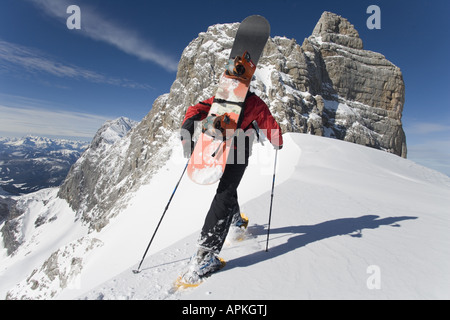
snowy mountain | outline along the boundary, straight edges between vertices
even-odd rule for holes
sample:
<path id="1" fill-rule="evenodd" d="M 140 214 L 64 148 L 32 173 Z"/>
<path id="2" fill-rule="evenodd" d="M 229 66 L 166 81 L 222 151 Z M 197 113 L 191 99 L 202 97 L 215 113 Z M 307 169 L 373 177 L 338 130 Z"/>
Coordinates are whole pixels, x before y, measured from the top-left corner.
<path id="1" fill-rule="evenodd" d="M 60 185 L 67 175 L 70 168 L 80 156 L 84 150 L 88 147 L 89 143 L 85 142 L 56 139 L 52 139 L 41 137 L 28 136 L 23 138 L 0 138 L 0 185 L 3 190 L 9 194 L 15 195 L 34 192 L 41 189 Z"/>
<path id="2" fill-rule="evenodd" d="M 199 288 L 175 293 L 170 292 L 172 283 L 196 249 L 196 240 L 216 187 L 196 185 L 184 177 L 139 274 L 132 274 L 153 232 L 185 163 L 178 141 L 171 141 L 172 156 L 149 182 L 130 195 L 129 205 L 104 228 L 99 231 L 89 231 L 63 199 L 56 197 L 57 189 L 50 189 L 22 197 L 20 202 L 28 208 L 19 223 L 24 232 L 23 243 L 13 256 L 7 256 L 3 250 L 0 263 L 0 294 L 10 299 L 32 298 L 87 299 L 246 299 L 250 296 L 254 299 L 352 298 L 363 299 L 450 299 L 450 223 L 447 215 L 450 202 L 450 178 L 392 154 L 342 141 L 309 135 L 285 133 L 285 148 L 279 152 L 269 251 L 264 253 L 274 152 L 270 146 L 256 145 L 249 168 L 238 190 L 242 209 L 250 218 L 247 239 L 241 242 L 228 242 L 221 254 L 228 261 L 227 268 L 206 280 Z"/>
<path id="3" fill-rule="evenodd" d="M 94 149 L 98 147 L 102 144 L 105 146 L 112 145 L 127 135 L 130 130 L 139 123 L 125 117 L 120 117 L 120 118 L 113 120 L 108 121 L 102 125 L 103 126 L 99 129 L 94 137 L 90 147 L 90 149 Z"/>
<path id="4" fill-rule="evenodd" d="M 66 199 L 70 206 L 85 223 L 89 223 L 91 229 L 99 230 L 108 224 L 110 218 L 117 214 L 121 209 L 120 201 L 130 190 L 130 185 L 137 183 L 135 176 L 130 174 L 130 166 L 137 165 L 137 160 L 133 161 L 134 157 L 129 155 L 130 141 L 135 128 L 138 128 L 138 123 L 122 117 L 113 121 L 107 121 L 97 132 L 89 148 L 71 168 L 65 180 L 58 191 L 58 197 Z M 129 160 L 133 164 L 125 164 Z M 129 181 L 122 181 L 124 179 Z"/>
<path id="5" fill-rule="evenodd" d="M 67 156 L 74 157 L 70 162 L 72 165 L 76 160 L 80 160 L 74 166 L 70 167 L 66 164 L 66 168 L 61 174 L 60 181 L 65 178 L 68 172 L 72 172 L 77 169 L 80 162 L 85 163 L 90 163 L 96 156 L 98 149 L 106 150 L 119 141 L 136 125 L 136 122 L 126 118 L 122 117 L 115 120 L 108 121 L 99 129 L 92 142 L 80 158 L 78 151 L 72 153 L 68 146 L 75 147 L 81 145 L 84 151 L 87 146 L 78 142 L 74 142 L 65 140 L 53 140 L 45 138 L 28 137 L 25 139 L 12 141 L 4 139 L 6 146 L 13 144 L 16 156 L 23 157 L 25 153 L 25 159 L 20 159 L 26 173 L 30 173 L 23 178 L 30 182 L 32 177 L 43 177 L 54 176 L 55 167 L 38 167 L 33 164 L 37 156 L 42 157 L 40 163 L 54 163 L 51 161 L 43 161 L 49 157 L 57 157 L 62 154 Z M 0 224 L 4 222 L 0 229 L 2 233 L 3 245 L 6 248 L 8 256 L 14 254 L 17 249 L 24 241 L 24 235 L 26 232 L 21 223 L 28 210 L 30 211 L 28 199 L 35 199 L 33 194 L 31 198 L 25 197 L 15 197 L 6 193 L 0 196 Z M 42 217 L 36 223 L 40 225 L 47 222 L 46 217 Z M 26 158 L 32 158 L 32 164 L 28 163 Z M 96 178 L 94 169 L 90 177 Z M 48 190 L 42 190 L 43 194 L 47 194 Z"/>
<path id="6" fill-rule="evenodd" d="M 184 177 L 139 275 L 132 274 L 156 226 L 186 162 L 182 156 L 178 131 L 187 107 L 213 95 L 229 53 L 238 24 L 215 25 L 203 32 L 186 47 L 181 58 L 176 79 L 169 92 L 156 99 L 149 114 L 137 125 L 120 118 L 101 127 L 89 147 L 72 167 L 61 186 L 18 197 L 0 205 L 0 226 L 0 296 L 9 299 L 114 299 L 265 298 L 449 298 L 450 281 L 447 272 L 450 259 L 448 207 L 450 200 L 450 182 L 448 177 L 406 160 L 406 143 L 401 121 L 404 99 L 404 84 L 400 70 L 380 54 L 364 50 L 357 31 L 345 18 L 325 12 L 311 34 L 301 46 L 293 39 L 278 37 L 269 39 L 252 83 L 252 89 L 267 103 L 284 130 L 285 146 L 279 154 L 270 249 L 269 253 L 261 252 L 264 248 L 274 153 L 270 146 L 255 145 L 252 161 L 238 191 L 242 210 L 251 218 L 247 240 L 237 243 L 230 240 L 222 255 L 228 262 L 227 268 L 209 279 L 199 289 L 173 294 L 170 289 L 173 280 L 194 252 L 196 239 L 216 188 L 199 186 Z M 228 284 L 245 282 L 246 286 Z"/>

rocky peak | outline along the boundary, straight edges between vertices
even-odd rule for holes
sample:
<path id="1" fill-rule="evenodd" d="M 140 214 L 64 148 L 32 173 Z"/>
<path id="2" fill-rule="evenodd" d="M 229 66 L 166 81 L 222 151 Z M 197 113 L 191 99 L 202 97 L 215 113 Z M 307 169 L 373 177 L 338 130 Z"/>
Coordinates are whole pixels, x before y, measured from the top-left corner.
<path id="1" fill-rule="evenodd" d="M 359 36 L 359 34 L 352 24 L 346 19 L 336 14 L 329 12 L 324 12 L 315 27 L 313 31 L 312 35 L 316 37 L 320 37 L 323 42 L 331 42 L 340 45 L 356 49 L 363 49 L 363 45 L 362 41 Z"/>
<path id="2" fill-rule="evenodd" d="M 102 126 L 97 132 L 94 137 L 91 143 L 91 148 L 95 148 L 99 146 L 103 142 L 107 144 L 107 145 L 111 145 L 125 136 L 133 127 L 137 125 L 137 122 L 124 117 L 120 117 L 120 118 L 113 120 L 106 121 Z"/>

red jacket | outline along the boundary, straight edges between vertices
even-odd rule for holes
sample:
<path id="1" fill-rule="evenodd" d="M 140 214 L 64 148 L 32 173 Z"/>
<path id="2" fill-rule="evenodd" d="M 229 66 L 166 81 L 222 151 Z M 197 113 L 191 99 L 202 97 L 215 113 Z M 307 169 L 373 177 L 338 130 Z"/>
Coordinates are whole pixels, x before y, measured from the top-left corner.
<path id="1" fill-rule="evenodd" d="M 251 122 L 256 121 L 259 127 L 270 141 L 275 148 L 279 148 L 282 147 L 283 143 L 282 133 L 279 125 L 272 115 L 267 105 L 256 94 L 251 93 L 247 95 L 245 102 L 244 116 L 240 128 L 247 130 L 253 127 Z M 197 104 L 188 108 L 181 128 L 188 130 L 192 137 L 194 130 L 194 121 L 200 121 L 206 118 L 213 102 L 214 97 L 213 97 Z"/>

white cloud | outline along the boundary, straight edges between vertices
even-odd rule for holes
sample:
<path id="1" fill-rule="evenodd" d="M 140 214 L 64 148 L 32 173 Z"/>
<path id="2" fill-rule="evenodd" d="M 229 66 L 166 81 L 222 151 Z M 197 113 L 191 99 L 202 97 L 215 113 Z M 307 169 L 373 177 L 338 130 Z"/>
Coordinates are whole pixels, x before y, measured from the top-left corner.
<path id="1" fill-rule="evenodd" d="M 8 42 L 0 39 L 0 68 L 4 70 L 15 72 L 14 66 L 19 66 L 31 73 L 45 73 L 62 78 L 83 79 L 95 83 L 107 84 L 129 88 L 148 89 L 152 89 L 150 86 L 125 79 L 121 79 L 113 77 L 109 77 L 93 71 L 77 66 L 59 62 L 38 50 Z"/>
<path id="2" fill-rule="evenodd" d="M 409 126 L 407 126 L 405 130 L 406 130 L 411 134 L 426 134 L 439 133 L 449 131 L 450 133 L 450 125 L 428 122 L 416 122 Z"/>
<path id="3" fill-rule="evenodd" d="M 408 146 L 408 159 L 432 169 L 439 171 L 449 176 L 450 176 L 450 140 L 437 140 L 427 142 L 429 143 Z"/>
<path id="4" fill-rule="evenodd" d="M 408 159 L 443 173 L 450 176 L 450 126 L 444 123 L 422 122 L 414 122 L 404 127 L 407 139 Z"/>
<path id="5" fill-rule="evenodd" d="M 30 134 L 34 135 L 52 137 L 66 137 L 81 138 L 85 140 L 91 140 L 96 132 L 107 119 L 106 117 L 78 112 L 72 112 L 56 110 L 50 110 L 37 107 L 15 107 L 0 105 L 0 136 L 21 137 Z"/>
<path id="6" fill-rule="evenodd" d="M 93 39 L 105 42 L 128 54 L 133 55 L 143 60 L 155 63 L 167 70 L 173 72 L 177 71 L 178 62 L 173 58 L 156 48 L 138 34 L 137 33 L 122 26 L 119 26 L 107 20 L 92 10 L 86 5 L 79 5 L 81 10 L 81 30 L 77 31 Z M 45 12 L 49 15 L 61 19 L 66 19 L 70 16 L 66 12 L 68 5 L 74 4 L 66 0 L 28 0 L 34 3 Z"/>
<path id="7" fill-rule="evenodd" d="M 441 117 L 442 118 L 436 118 L 436 121 L 411 121 L 404 125 L 404 129 L 406 134 L 408 154 L 407 158 L 411 160 L 427 167 L 441 172 L 449 176 L 450 176 L 450 125 L 448 125 L 446 119 Z"/>

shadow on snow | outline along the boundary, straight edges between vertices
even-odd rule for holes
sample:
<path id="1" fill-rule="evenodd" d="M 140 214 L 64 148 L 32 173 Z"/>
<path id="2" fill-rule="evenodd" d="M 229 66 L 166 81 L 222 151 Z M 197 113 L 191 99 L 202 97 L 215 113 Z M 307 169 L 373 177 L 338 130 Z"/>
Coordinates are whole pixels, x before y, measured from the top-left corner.
<path id="1" fill-rule="evenodd" d="M 249 266 L 282 255 L 311 243 L 336 236 L 345 235 L 361 238 L 363 229 L 376 229 L 383 226 L 401 227 L 398 223 L 400 221 L 417 219 L 417 217 L 406 216 L 390 217 L 379 219 L 380 217 L 376 215 L 367 215 L 356 218 L 345 218 L 328 221 L 313 225 L 290 226 L 272 229 L 270 230 L 271 240 L 283 237 L 289 237 L 287 242 L 271 247 L 269 241 L 269 252 L 260 251 L 228 261 L 227 266 L 228 270 L 233 268 Z M 259 225 L 249 227 L 249 233 L 255 236 L 268 234 L 264 226 Z M 276 237 L 277 233 L 280 236 Z"/>

